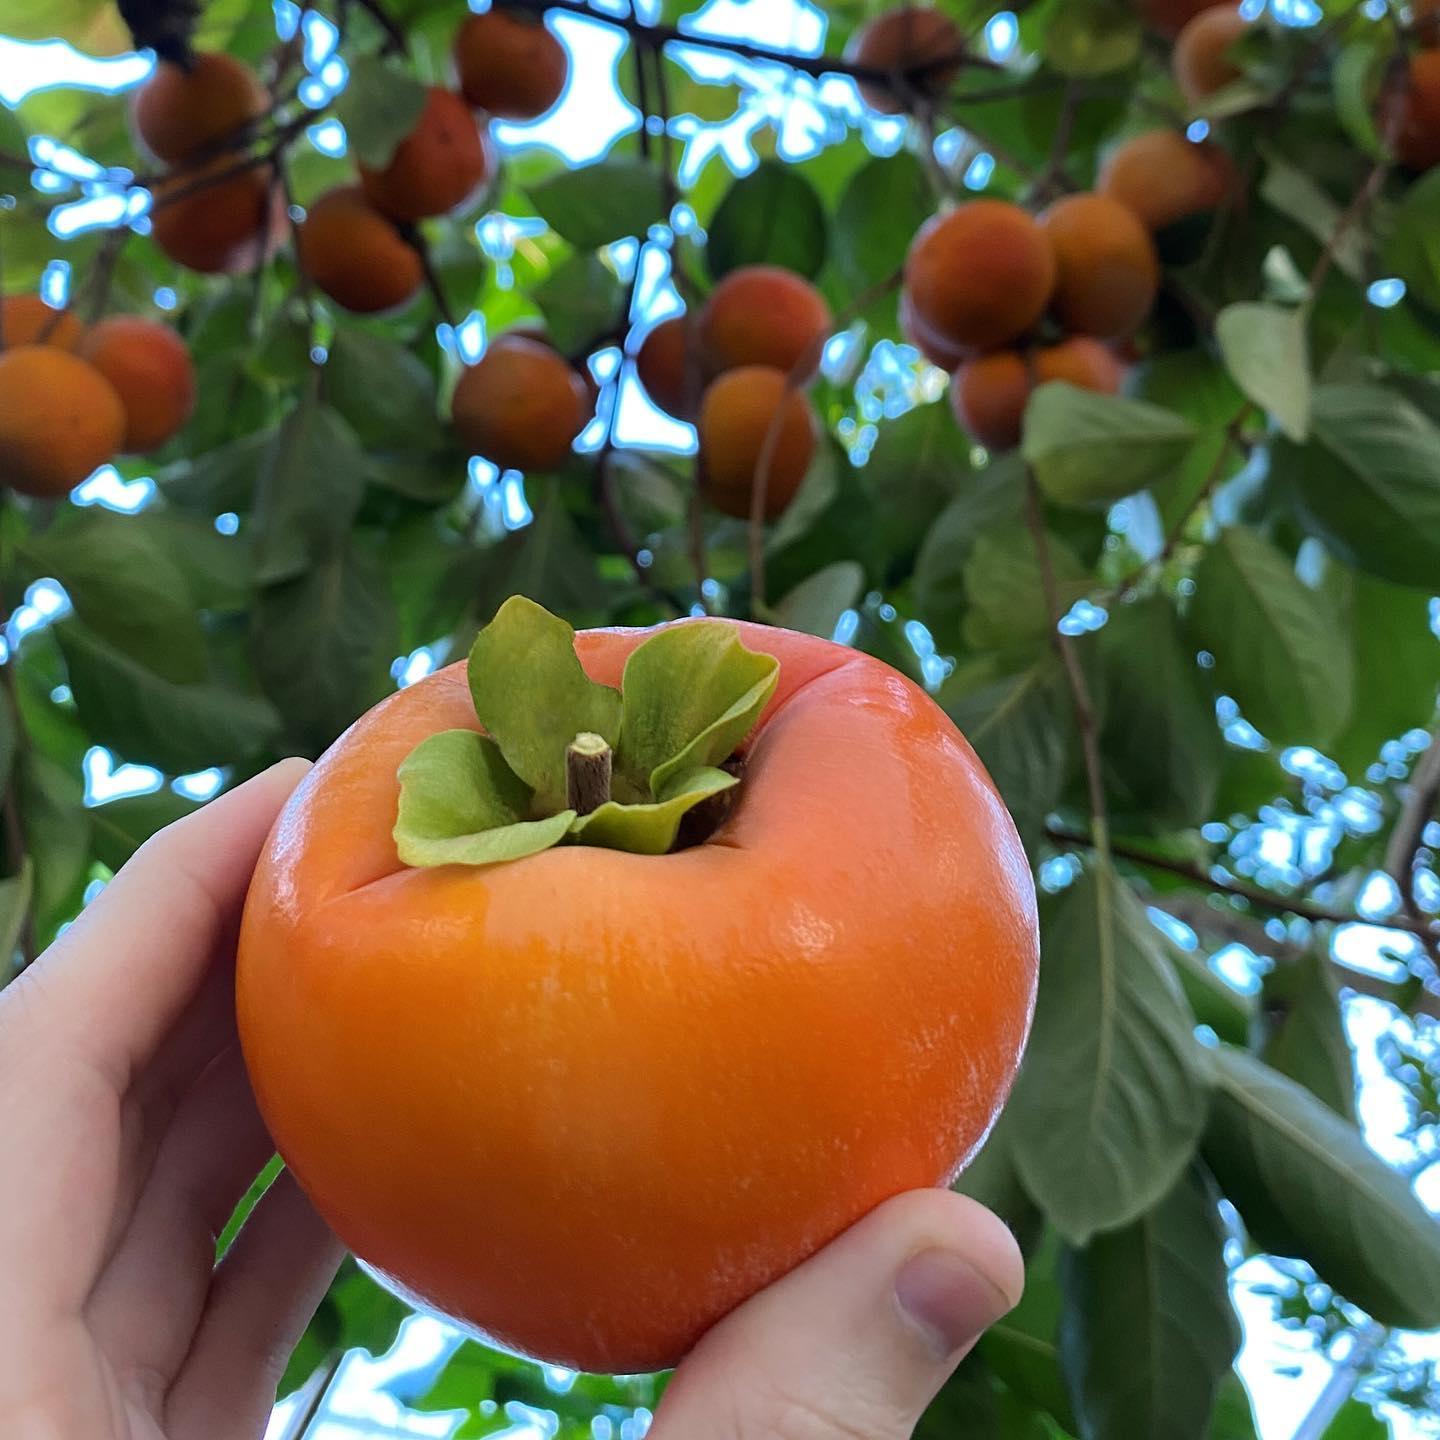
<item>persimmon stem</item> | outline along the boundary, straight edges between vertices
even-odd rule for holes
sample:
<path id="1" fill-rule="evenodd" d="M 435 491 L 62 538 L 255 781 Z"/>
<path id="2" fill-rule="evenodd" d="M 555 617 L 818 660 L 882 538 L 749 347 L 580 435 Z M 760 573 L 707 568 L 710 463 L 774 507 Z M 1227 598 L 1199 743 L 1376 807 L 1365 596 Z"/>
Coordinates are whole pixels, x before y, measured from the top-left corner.
<path id="1" fill-rule="evenodd" d="M 568 807 L 583 816 L 591 813 L 611 799 L 612 749 L 602 736 L 591 732 L 580 732 L 566 750 Z"/>

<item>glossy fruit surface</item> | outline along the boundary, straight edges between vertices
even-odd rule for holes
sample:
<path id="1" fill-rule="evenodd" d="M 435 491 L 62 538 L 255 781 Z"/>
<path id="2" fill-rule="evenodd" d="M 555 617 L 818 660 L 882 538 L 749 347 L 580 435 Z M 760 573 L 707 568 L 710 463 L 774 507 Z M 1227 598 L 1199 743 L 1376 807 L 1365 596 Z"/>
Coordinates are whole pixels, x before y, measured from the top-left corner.
<path id="1" fill-rule="evenodd" d="M 359 167 L 364 195 L 375 208 L 395 221 L 410 222 L 451 212 L 475 195 L 493 167 L 488 147 L 466 102 L 458 95 L 438 87 L 431 87 L 424 109 L 411 133 L 397 146 L 389 162 L 383 168 Z"/>
<path id="2" fill-rule="evenodd" d="M 696 323 L 692 315 L 680 314 L 663 320 L 648 332 L 636 356 L 636 372 L 650 399 L 658 407 L 677 418 L 692 419 L 697 410 L 705 379 L 702 362 L 697 349 Z"/>
<path id="3" fill-rule="evenodd" d="M 1208 142 L 1194 143 L 1176 131 L 1162 129 L 1140 133 L 1121 144 L 1104 162 L 1097 181 L 1097 190 L 1129 207 L 1153 232 L 1191 215 L 1216 210 L 1236 185 L 1235 166 L 1225 151 Z"/>
<path id="4" fill-rule="evenodd" d="M 1159 289 L 1160 268 L 1154 242 L 1144 223 L 1128 206 L 1108 196 L 1085 192 L 1065 197 L 1049 207 L 1040 218 L 1041 226 L 1055 251 L 1058 277 L 1050 308 L 1066 330 L 1105 337 L 1118 337 L 1132 334 L 1149 314 Z"/>
<path id="5" fill-rule="evenodd" d="M 764 466 L 763 514 L 765 519 L 776 519 L 795 497 L 813 458 L 817 440 L 816 420 L 805 395 L 788 384 L 786 374 L 772 367 L 747 366 L 728 371 L 710 385 L 703 395 L 697 427 L 701 460 L 701 489 L 707 502 L 724 514 L 748 521 L 759 475 Z"/>
<path id="6" fill-rule="evenodd" d="M 938 9 L 919 5 L 903 5 L 877 16 L 857 31 L 845 53 L 852 63 L 895 76 L 895 85 L 859 80 L 859 91 L 869 107 L 886 114 L 902 114 L 913 96 L 938 102 L 956 81 L 964 48 L 963 35 L 953 20 Z M 903 91 L 907 83 L 912 96 Z"/>
<path id="7" fill-rule="evenodd" d="M 78 353 L 107 379 L 119 395 L 126 413 L 126 427 L 120 449 L 127 453 L 145 453 L 165 443 L 185 425 L 196 405 L 196 377 L 188 348 L 176 332 L 162 323 L 136 316 L 114 315 L 98 322 L 84 336 Z"/>
<path id="8" fill-rule="evenodd" d="M 554 34 L 537 18 L 513 15 L 494 8 L 483 13 L 469 15 L 459 28 L 454 44 L 454 57 L 462 93 L 467 103 L 500 118 L 522 121 L 536 119 L 554 105 L 565 88 L 569 67 L 566 51 Z"/>
<path id="9" fill-rule="evenodd" d="M 717 285 L 700 311 L 697 327 L 704 363 L 711 375 L 742 366 L 767 365 L 788 372 L 799 364 L 801 380 L 810 378 L 818 370 L 823 342 L 831 332 L 832 311 L 817 288 L 801 275 L 776 265 L 749 265 L 730 271 Z"/>
<path id="10" fill-rule="evenodd" d="M 254 70 L 229 54 L 215 52 L 196 54 L 187 69 L 171 61 L 161 60 L 150 77 L 134 96 L 132 115 L 138 138 L 154 157 L 169 164 L 183 161 L 238 135 L 241 128 L 265 113 L 268 97 Z"/>
<path id="11" fill-rule="evenodd" d="M 520 334 L 499 335 L 476 364 L 462 373 L 452 396 L 452 421 L 462 440 L 502 469 L 539 470 L 557 467 L 569 455 L 572 441 L 584 425 L 589 392 L 572 366 L 547 343 Z"/>
<path id="12" fill-rule="evenodd" d="M 0 484 L 38 498 L 61 498 L 118 452 L 127 422 L 123 405 L 113 386 L 95 368 L 72 353 L 47 345 L 30 345 L 0 352 Z"/>
<path id="13" fill-rule="evenodd" d="M 1012 823 L 972 751 L 931 698 L 878 660 L 812 637 L 742 625 L 744 643 L 780 659 L 779 686 L 749 745 L 739 801 L 709 843 L 658 857 L 566 845 L 496 867 L 403 868 L 392 841 L 400 761 L 431 733 L 478 724 L 461 664 L 386 699 L 335 744 L 292 798 L 270 838 L 249 893 L 239 949 L 238 1006 L 242 1043 L 262 1112 L 289 1166 L 345 1243 L 396 1286 L 504 1345 L 580 1369 L 632 1372 L 673 1364 L 714 1321 L 895 1192 L 946 1182 L 984 1136 L 1010 1084 L 1029 1023 L 1038 961 L 1033 884 Z M 592 678 L 617 686 L 626 656 L 652 631 L 582 632 L 576 650 Z"/>
<path id="14" fill-rule="evenodd" d="M 236 273 L 250 271 L 273 253 L 288 228 L 283 193 L 267 167 L 257 165 L 239 171 L 231 158 L 223 157 L 196 168 L 175 171 L 154 184 L 151 239 L 161 251 L 182 266 L 203 273 Z"/>
<path id="15" fill-rule="evenodd" d="M 84 327 L 70 310 L 57 310 L 46 303 L 40 296 L 32 294 L 17 294 L 3 297 L 3 344 L 6 349 L 23 345 L 44 344 L 73 352 L 81 338 Z"/>
<path id="16" fill-rule="evenodd" d="M 304 222 L 298 227 L 297 242 L 300 264 L 326 296 L 353 313 L 375 313 L 394 309 L 408 302 L 424 285 L 423 263 L 417 250 L 403 237 L 394 222 L 370 205 L 359 186 L 343 186 L 326 192 L 310 205 Z"/>

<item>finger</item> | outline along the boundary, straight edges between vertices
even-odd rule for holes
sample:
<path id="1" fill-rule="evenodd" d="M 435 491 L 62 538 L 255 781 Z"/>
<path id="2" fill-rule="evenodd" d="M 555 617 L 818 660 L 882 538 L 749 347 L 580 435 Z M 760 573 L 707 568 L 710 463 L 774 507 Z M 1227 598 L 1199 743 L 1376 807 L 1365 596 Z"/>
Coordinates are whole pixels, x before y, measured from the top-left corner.
<path id="1" fill-rule="evenodd" d="M 344 1250 L 287 1171 L 280 1175 L 255 1208 L 216 1273 L 203 1319 L 167 1403 L 165 1434 L 175 1440 L 250 1440 L 262 1431 L 287 1360 L 334 1275 Z"/>
<path id="2" fill-rule="evenodd" d="M 98 1345 L 111 1359 L 124 1384 L 142 1400 L 153 1400 L 179 1370 L 206 1302 L 214 1259 L 216 1238 L 246 1190 L 273 1153 L 273 1145 L 259 1116 L 237 1043 L 216 1060 L 182 1103 L 137 1203 L 131 1222 L 89 1297 L 85 1315 Z"/>
<path id="3" fill-rule="evenodd" d="M 1013 1308 L 1023 1285 L 1023 1264 L 1012 1236 L 997 1217 L 967 1197 L 940 1190 L 914 1192 L 889 1200 L 804 1264 L 739 1308 L 708 1333 L 675 1374 L 658 1414 L 652 1440 L 728 1440 L 784 1434 L 788 1440 L 829 1440 L 862 1435 L 872 1440 L 906 1440 L 937 1391 L 985 1328 Z"/>
<path id="4" fill-rule="evenodd" d="M 118 1095 L 126 1093 L 132 1076 L 147 1063 L 195 995 L 219 946 L 232 938 L 261 846 L 283 803 L 309 768 L 306 761 L 288 759 L 148 839 L 101 895 L 12 988 L 23 999 L 27 985 L 40 987 L 41 1002 L 28 1006 L 28 1028 L 35 1028 L 38 1011 L 50 1044 L 59 1036 L 76 1042 L 83 1058 L 110 1078 Z M 12 1001 L 9 991 L 0 1000 L 0 1026 Z"/>

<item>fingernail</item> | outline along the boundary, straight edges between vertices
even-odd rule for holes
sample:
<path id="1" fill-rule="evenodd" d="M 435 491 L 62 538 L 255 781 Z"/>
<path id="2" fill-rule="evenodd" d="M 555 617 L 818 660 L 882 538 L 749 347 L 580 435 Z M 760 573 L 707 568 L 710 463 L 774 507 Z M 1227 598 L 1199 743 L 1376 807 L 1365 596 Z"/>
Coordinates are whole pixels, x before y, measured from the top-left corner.
<path id="1" fill-rule="evenodd" d="M 974 1342 L 985 1329 L 1011 1310 L 1014 1303 L 995 1283 L 956 1254 L 942 1249 L 930 1249 L 916 1254 L 903 1265 L 896 1279 L 895 1293 L 902 1312 L 919 1329 L 940 1358 L 948 1358 Z"/>

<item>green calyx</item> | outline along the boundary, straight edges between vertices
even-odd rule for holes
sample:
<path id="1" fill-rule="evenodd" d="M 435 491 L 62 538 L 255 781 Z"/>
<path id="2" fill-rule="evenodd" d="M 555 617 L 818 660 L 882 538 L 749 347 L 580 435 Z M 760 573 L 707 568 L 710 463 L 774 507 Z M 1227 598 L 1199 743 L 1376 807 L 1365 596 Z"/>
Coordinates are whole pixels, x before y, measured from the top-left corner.
<path id="1" fill-rule="evenodd" d="M 563 843 L 595 845 L 642 854 L 663 854 L 674 848 L 682 821 L 695 807 L 740 783 L 737 776 L 722 767 L 751 731 L 775 689 L 780 668 L 774 657 L 750 651 L 726 621 L 705 621 L 662 629 L 630 653 L 618 691 L 590 680 L 575 653 L 573 628 L 531 601 L 517 595 L 506 601 L 475 641 L 468 660 L 469 685 L 483 733 L 462 729 L 439 732 L 419 744 L 399 766 L 400 800 L 393 834 L 401 860 L 409 866 L 492 864 L 524 857 Z"/>

